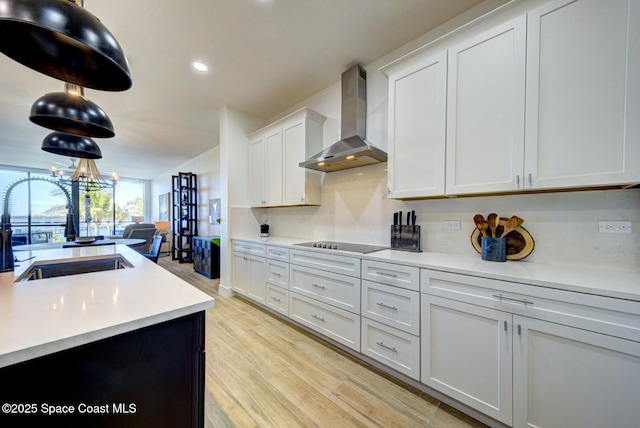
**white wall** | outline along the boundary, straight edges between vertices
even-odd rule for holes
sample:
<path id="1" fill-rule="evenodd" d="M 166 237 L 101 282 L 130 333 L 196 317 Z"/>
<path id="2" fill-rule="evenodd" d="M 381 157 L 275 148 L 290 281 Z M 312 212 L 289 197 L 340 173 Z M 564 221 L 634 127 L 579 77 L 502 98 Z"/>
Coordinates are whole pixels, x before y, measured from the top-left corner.
<path id="1" fill-rule="evenodd" d="M 218 146 L 191 160 L 173 169 L 162 174 L 151 181 L 151 216 L 152 222 L 158 221 L 159 209 L 159 195 L 172 192 L 172 175 L 176 175 L 180 172 L 190 172 L 197 174 L 198 186 L 198 233 L 200 236 L 215 235 L 220 235 L 220 226 L 209 223 L 209 200 L 219 198 L 221 194 L 220 185 L 220 147 Z M 170 213 L 172 212 L 170 205 Z"/>
<path id="2" fill-rule="evenodd" d="M 263 119 L 226 107 L 220 111 L 220 182 L 222 210 L 220 231 L 221 241 L 221 257 L 219 294 L 226 298 L 232 296 L 231 285 L 231 274 L 230 239 L 236 222 L 231 206 L 248 206 L 250 196 L 248 187 L 249 183 L 249 145 L 246 136 L 252 131 L 261 127 L 264 123 Z"/>

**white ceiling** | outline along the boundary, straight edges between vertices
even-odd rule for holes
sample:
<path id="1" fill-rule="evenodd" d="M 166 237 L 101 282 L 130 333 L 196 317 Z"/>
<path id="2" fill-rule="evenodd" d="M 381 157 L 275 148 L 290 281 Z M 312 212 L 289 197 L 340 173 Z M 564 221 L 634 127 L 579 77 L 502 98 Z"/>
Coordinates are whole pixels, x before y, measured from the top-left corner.
<path id="1" fill-rule="evenodd" d="M 84 6 L 101 20 L 119 41 L 129 60 L 133 81 L 133 88 L 124 92 L 106 92 L 87 89 L 84 94 L 106 111 L 114 125 L 116 136 L 110 139 L 96 139 L 104 156 L 97 163 L 104 175 L 116 170 L 120 177 L 151 179 L 218 145 L 218 110 L 226 105 L 267 119 L 338 81 L 342 72 L 355 62 L 366 65 L 481 2 L 481 0 L 194 0 L 183 2 L 164 0 L 85 0 Z M 44 152 L 40 148 L 43 138 L 52 131 L 34 124 L 28 118 L 31 106 L 36 99 L 48 92 L 63 92 L 62 82 L 31 70 L 0 54 L 0 164 L 48 169 L 71 163 L 66 158 Z M 197 59 L 209 64 L 209 71 L 203 74 L 194 71 L 190 64 Z"/>

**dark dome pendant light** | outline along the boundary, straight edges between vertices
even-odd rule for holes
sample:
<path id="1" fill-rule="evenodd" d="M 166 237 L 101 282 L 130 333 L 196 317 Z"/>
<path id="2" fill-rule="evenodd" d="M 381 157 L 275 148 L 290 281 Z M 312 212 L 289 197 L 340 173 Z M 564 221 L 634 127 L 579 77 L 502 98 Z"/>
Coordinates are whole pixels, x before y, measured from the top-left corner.
<path id="1" fill-rule="evenodd" d="M 122 49 L 115 38 L 98 19 L 82 7 L 82 0 L 79 5 L 73 0 L 0 0 L 0 52 L 26 66 L 49 76 L 84 87 L 108 91 L 122 91 L 128 89 L 133 85 L 127 60 Z"/>
<path id="2" fill-rule="evenodd" d="M 49 93 L 42 96 L 33 104 L 29 118 L 35 124 L 57 131 L 88 137 L 109 138 L 115 135 L 112 123 L 107 114 L 98 105 L 84 97 L 83 88 L 66 82 L 64 92 Z"/>
<path id="3" fill-rule="evenodd" d="M 71 157 L 87 159 L 102 159 L 102 154 L 100 148 L 91 138 L 58 132 L 53 132 L 44 139 L 41 147 L 44 151 L 55 154 Z"/>

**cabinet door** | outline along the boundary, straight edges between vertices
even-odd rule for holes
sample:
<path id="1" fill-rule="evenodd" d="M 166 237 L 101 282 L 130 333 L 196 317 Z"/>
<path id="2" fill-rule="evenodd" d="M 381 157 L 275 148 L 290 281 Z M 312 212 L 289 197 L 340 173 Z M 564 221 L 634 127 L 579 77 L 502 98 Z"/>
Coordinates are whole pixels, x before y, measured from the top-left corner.
<path id="1" fill-rule="evenodd" d="M 389 118 L 388 193 L 390 198 L 403 198 L 436 196 L 444 194 L 445 168 L 446 81 L 446 51 L 432 55 L 414 59 L 389 73 Z"/>
<path id="2" fill-rule="evenodd" d="M 283 157 L 282 132 L 279 128 L 267 131 L 265 139 L 265 171 L 264 175 L 265 187 L 265 201 L 267 206 L 274 206 L 282 204 L 283 194 Z"/>
<path id="3" fill-rule="evenodd" d="M 266 292 L 265 271 L 265 259 L 248 256 L 249 264 L 249 281 L 248 294 L 250 298 L 260 303 L 265 303 Z"/>
<path id="4" fill-rule="evenodd" d="M 250 181 L 251 203 L 252 206 L 263 206 L 266 202 L 265 192 L 266 188 L 265 173 L 265 139 L 263 134 L 251 141 L 250 152 Z"/>
<path id="5" fill-rule="evenodd" d="M 514 427 L 600 427 L 637 428 L 640 415 L 640 343 L 552 323 L 514 315 Z"/>
<path id="6" fill-rule="evenodd" d="M 232 263 L 233 275 L 233 290 L 240 293 L 244 295 L 248 295 L 250 275 L 248 257 L 244 254 L 234 252 L 232 257 L 233 257 Z"/>
<path id="7" fill-rule="evenodd" d="M 638 1 L 556 0 L 547 3 L 529 13 L 527 84 L 527 118 L 525 170 L 528 188 L 553 188 L 603 185 L 636 182 L 640 179 L 640 93 L 640 14 Z"/>
<path id="8" fill-rule="evenodd" d="M 285 125 L 283 129 L 284 161 L 284 190 L 283 205 L 295 205 L 305 203 L 305 175 L 306 169 L 299 167 L 299 163 L 306 160 L 305 139 L 305 120 L 299 120 Z"/>
<path id="9" fill-rule="evenodd" d="M 451 48 L 448 55 L 447 138 L 446 163 L 446 194 L 467 194 L 510 191 L 521 189 L 524 153 L 524 136 L 526 17 L 521 16 Z"/>
<path id="10" fill-rule="evenodd" d="M 421 326 L 421 377 L 423 383 L 475 409 L 508 425 L 512 423 L 512 349 L 511 314 L 504 312 L 423 294 L 421 304 L 422 309 Z"/>

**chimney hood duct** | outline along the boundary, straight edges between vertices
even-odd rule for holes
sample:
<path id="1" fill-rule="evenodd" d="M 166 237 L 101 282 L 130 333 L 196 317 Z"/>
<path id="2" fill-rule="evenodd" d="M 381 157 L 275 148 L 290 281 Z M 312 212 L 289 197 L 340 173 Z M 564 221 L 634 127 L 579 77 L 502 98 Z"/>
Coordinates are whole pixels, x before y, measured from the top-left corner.
<path id="1" fill-rule="evenodd" d="M 299 163 L 300 167 L 326 172 L 331 172 L 379 163 L 387 161 L 387 154 L 373 145 L 365 139 L 366 133 L 366 71 L 357 63 L 342 74 L 341 134 L 341 140 L 333 144 L 304 162 Z"/>

